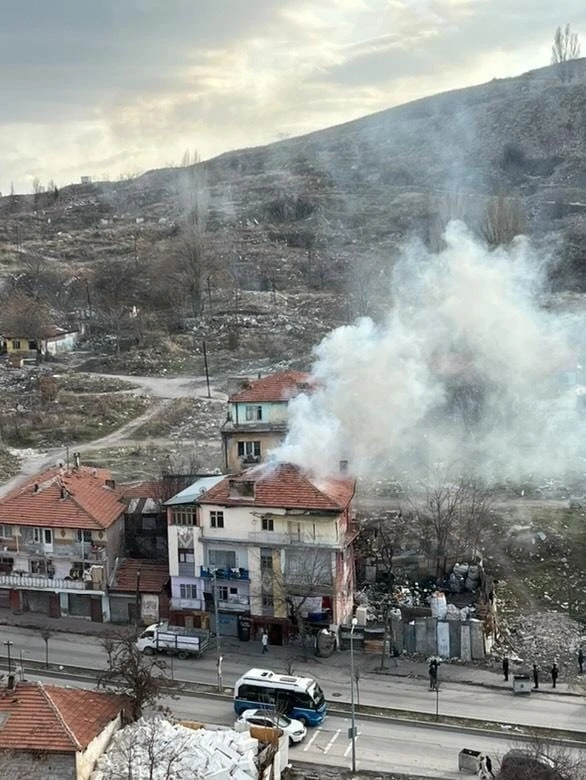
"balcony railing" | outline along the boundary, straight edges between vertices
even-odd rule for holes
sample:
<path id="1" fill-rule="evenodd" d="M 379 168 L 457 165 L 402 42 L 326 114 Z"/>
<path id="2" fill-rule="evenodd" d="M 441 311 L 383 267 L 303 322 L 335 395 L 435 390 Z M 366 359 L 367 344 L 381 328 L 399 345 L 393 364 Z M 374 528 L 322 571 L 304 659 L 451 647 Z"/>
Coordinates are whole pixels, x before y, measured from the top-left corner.
<path id="1" fill-rule="evenodd" d="M 200 576 L 204 578 L 213 578 L 215 574 L 216 580 L 250 580 L 249 574 L 249 570 L 244 568 L 224 568 L 206 567 L 202 566 L 200 569 Z"/>
<path id="2" fill-rule="evenodd" d="M 224 611 L 248 611 L 250 602 L 248 597 L 241 596 L 236 599 L 226 600 L 218 600 L 218 609 Z"/>
<path id="3" fill-rule="evenodd" d="M 280 533 L 266 530 L 268 531 L 250 532 L 248 535 L 248 541 L 259 544 L 286 546 L 308 546 L 335 549 L 341 549 L 348 545 L 347 537 L 344 536 L 337 541 L 332 533 L 332 535 L 321 534 L 314 536 L 310 534 Z"/>
<path id="4" fill-rule="evenodd" d="M 98 590 L 103 593 L 102 589 L 95 587 L 92 581 L 75 580 L 45 577 L 30 575 L 0 574 L 0 587 L 8 587 L 22 589 L 59 591 L 73 591 Z"/>
<path id="5" fill-rule="evenodd" d="M 203 599 L 193 599 L 171 598 L 170 605 L 172 610 L 182 610 L 187 609 L 192 610 L 196 610 L 200 611 L 205 609 L 205 603 Z"/>
<path id="6" fill-rule="evenodd" d="M 93 546 L 89 543 L 82 544 L 78 543 L 67 544 L 55 543 L 48 545 L 31 541 L 24 541 L 19 546 L 22 551 L 29 554 L 54 558 L 65 558 L 71 560 L 87 561 L 94 562 L 103 562 L 106 558 L 106 549 L 102 546 Z"/>

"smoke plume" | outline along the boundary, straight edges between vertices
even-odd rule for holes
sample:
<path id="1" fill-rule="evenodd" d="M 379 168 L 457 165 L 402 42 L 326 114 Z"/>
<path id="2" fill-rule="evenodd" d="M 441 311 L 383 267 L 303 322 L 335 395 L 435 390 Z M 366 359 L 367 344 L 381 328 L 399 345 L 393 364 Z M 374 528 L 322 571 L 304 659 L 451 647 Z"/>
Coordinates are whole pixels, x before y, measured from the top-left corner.
<path id="1" fill-rule="evenodd" d="M 560 382 L 562 372 L 576 370 L 576 354 L 571 346 L 572 322 L 568 317 L 546 311 L 539 305 L 544 265 L 522 237 L 508 249 L 489 250 L 477 241 L 461 222 L 451 222 L 445 232 L 446 249 L 432 255 L 421 244 L 408 248 L 394 268 L 390 284 L 392 302 L 384 323 L 377 324 L 367 317 L 333 331 L 316 347 L 312 372 L 316 390 L 290 400 L 290 431 L 284 444 L 273 453 L 277 461 L 293 462 L 323 477 L 336 472 L 340 460 L 347 460 L 352 474 L 358 477 L 424 473 L 437 464 L 455 464 L 491 482 L 535 476 L 553 476 L 576 466 L 581 455 L 584 427 L 577 408 L 575 385 Z"/>

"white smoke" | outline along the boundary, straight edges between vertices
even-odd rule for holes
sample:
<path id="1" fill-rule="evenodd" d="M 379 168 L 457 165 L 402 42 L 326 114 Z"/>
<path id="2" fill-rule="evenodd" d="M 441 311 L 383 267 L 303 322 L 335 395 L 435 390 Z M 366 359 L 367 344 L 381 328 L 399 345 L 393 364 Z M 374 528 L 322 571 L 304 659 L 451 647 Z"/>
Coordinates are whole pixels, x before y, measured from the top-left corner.
<path id="1" fill-rule="evenodd" d="M 323 477 L 336 471 L 340 460 L 348 460 L 351 473 L 358 477 L 424 471 L 438 463 L 458 463 L 492 482 L 530 475 L 555 475 L 575 466 L 582 449 L 584 427 L 577 410 L 575 386 L 561 385 L 560 372 L 576 367 L 576 357 L 570 346 L 571 320 L 544 310 L 537 302 L 544 265 L 521 237 L 510 249 L 489 250 L 474 239 L 462 223 L 452 221 L 445 232 L 446 249 L 433 256 L 419 244 L 407 250 L 394 269 L 391 281 L 393 301 L 386 319 L 380 326 L 366 318 L 332 332 L 315 348 L 316 361 L 311 372 L 318 388 L 310 395 L 303 394 L 290 401 L 290 429 L 285 443 L 273 453 L 276 461 L 296 463 Z"/>

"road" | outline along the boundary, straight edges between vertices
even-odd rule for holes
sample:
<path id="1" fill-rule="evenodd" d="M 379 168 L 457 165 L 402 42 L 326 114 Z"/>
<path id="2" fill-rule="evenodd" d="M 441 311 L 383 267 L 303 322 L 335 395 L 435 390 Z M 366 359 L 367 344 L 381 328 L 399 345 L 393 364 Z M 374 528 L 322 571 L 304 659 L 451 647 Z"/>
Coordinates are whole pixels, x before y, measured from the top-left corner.
<path id="1" fill-rule="evenodd" d="M 207 397 L 207 386 L 204 377 L 147 377 L 124 375 L 95 374 L 95 376 L 126 381 L 136 386 L 135 393 L 141 392 L 156 399 L 152 406 L 142 415 L 133 419 L 117 430 L 101 438 L 85 443 L 70 443 L 69 452 L 78 451 L 82 454 L 94 450 L 112 447 L 132 440 L 132 433 L 174 400 L 183 397 Z M 66 448 L 59 447 L 40 452 L 26 452 L 22 455 L 20 474 L 0 486 L 0 497 L 6 494 L 27 478 L 66 459 Z M 228 399 L 225 394 L 212 389 L 211 401 L 223 403 Z M 119 391 L 125 393 L 129 391 Z"/>
<path id="2" fill-rule="evenodd" d="M 507 723 L 586 732 L 585 707 L 583 698 L 549 693 L 527 697 L 515 697 L 507 690 L 497 690 L 445 681 L 440 687 L 439 710 L 442 714 Z M 428 691 L 426 682 L 407 678 L 363 673 L 359 682 L 359 695 L 361 704 L 425 713 L 435 713 L 436 696 Z M 98 638 L 72 634 L 58 633 L 49 640 L 50 662 L 54 664 L 72 665 L 95 669 L 105 668 L 105 654 Z M 329 701 L 350 701 L 350 676 L 345 655 L 330 662 L 297 666 L 297 673 L 316 675 Z M 45 646 L 39 632 L 15 627 L 0 626 L 1 641 L 11 640 L 13 656 L 17 658 L 22 649 L 26 665 L 26 658 L 44 661 Z M 259 665 L 260 659 L 255 644 L 224 647 L 223 677 L 225 686 L 232 686 L 236 679 L 248 668 Z M 172 671 L 175 679 L 193 682 L 216 683 L 216 660 L 213 650 L 200 659 L 172 660 Z M 270 662 L 274 669 L 279 670 L 284 666 L 273 657 Z"/>
<path id="3" fill-rule="evenodd" d="M 465 747 L 490 754 L 496 762 L 509 749 L 520 744 L 512 737 L 483 734 L 465 734 L 449 729 L 372 720 L 357 719 L 356 757 L 357 769 L 381 772 L 413 773 L 446 780 L 455 780 L 462 775 L 457 772 L 459 750 Z M 296 762 L 351 768 L 351 743 L 347 735 L 352 722 L 349 717 L 328 716 L 322 726 L 309 730 L 304 742 L 291 748 L 290 761 L 294 766 Z M 232 726 L 235 719 L 230 702 L 202 697 L 182 695 L 161 701 L 177 718 L 214 725 Z M 60 680 L 27 673 L 27 680 L 37 679 L 49 683 L 69 684 L 75 687 L 86 687 L 81 682 L 71 683 L 65 678 Z"/>

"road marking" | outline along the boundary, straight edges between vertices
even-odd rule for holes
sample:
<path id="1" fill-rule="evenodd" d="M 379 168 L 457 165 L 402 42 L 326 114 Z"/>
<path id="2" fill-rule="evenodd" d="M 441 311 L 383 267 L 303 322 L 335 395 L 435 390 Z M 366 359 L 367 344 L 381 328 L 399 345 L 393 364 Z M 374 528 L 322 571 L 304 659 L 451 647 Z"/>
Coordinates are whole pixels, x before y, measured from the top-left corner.
<path id="1" fill-rule="evenodd" d="M 352 745 L 352 740 L 350 739 L 347 747 L 344 753 L 344 758 L 346 758 L 350 752 Z M 355 738 L 355 743 L 360 735 L 358 731 Z"/>
<path id="2" fill-rule="evenodd" d="M 334 735 L 332 737 L 323 750 L 324 754 L 328 754 L 327 753 L 330 749 L 338 737 L 342 729 L 338 729 Z"/>
<path id="3" fill-rule="evenodd" d="M 317 728 L 308 743 L 305 745 L 304 750 L 305 751 L 309 750 L 316 738 L 321 731 L 321 729 Z"/>

